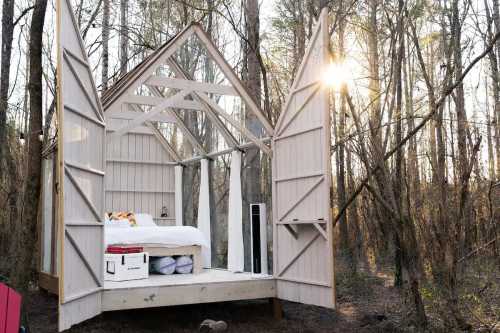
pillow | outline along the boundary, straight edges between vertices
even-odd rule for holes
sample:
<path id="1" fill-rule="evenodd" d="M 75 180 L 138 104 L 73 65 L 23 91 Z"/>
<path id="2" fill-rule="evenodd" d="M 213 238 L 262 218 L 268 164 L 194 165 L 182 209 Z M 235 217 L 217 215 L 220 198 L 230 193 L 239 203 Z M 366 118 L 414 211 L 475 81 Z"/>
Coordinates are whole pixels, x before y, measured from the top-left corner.
<path id="1" fill-rule="evenodd" d="M 183 274 L 187 274 L 192 272 L 193 268 L 193 260 L 188 256 L 179 256 L 176 260 L 176 264 L 175 271 L 178 273 Z"/>
<path id="2" fill-rule="evenodd" d="M 174 273 L 176 269 L 176 260 L 169 256 L 165 257 L 157 257 L 150 260 L 150 271 L 156 273 L 165 275 L 169 275 Z"/>
<path id="3" fill-rule="evenodd" d="M 109 212 L 111 213 L 107 213 L 109 220 L 113 222 L 114 221 L 121 220 L 125 219 L 128 220 L 130 226 L 133 227 L 137 226 L 135 215 L 133 212 Z"/>
<path id="4" fill-rule="evenodd" d="M 144 227 L 155 227 L 157 226 L 154 221 L 151 215 L 149 214 L 135 214 L 135 215 L 137 226 Z"/>
<path id="5" fill-rule="evenodd" d="M 105 219 L 105 227 L 118 228 L 130 228 L 130 223 L 128 219 L 111 220 L 107 219 L 106 221 Z"/>

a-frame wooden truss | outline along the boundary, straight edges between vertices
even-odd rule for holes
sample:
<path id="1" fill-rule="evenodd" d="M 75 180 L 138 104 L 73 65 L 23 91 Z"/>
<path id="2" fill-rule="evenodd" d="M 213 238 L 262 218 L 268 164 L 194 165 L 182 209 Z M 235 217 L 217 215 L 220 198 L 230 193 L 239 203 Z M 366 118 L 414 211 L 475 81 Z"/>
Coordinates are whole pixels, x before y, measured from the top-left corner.
<path id="1" fill-rule="evenodd" d="M 212 157 L 229 152 L 233 149 L 242 149 L 252 146 L 257 147 L 265 153 L 271 156 L 271 150 L 268 144 L 269 138 L 258 138 L 238 120 L 224 110 L 211 96 L 212 94 L 220 96 L 238 96 L 246 106 L 247 112 L 252 112 L 258 119 L 268 137 L 274 136 L 274 129 L 260 107 L 253 99 L 244 85 L 207 35 L 199 24 L 192 23 L 121 78 L 109 89 L 103 93 L 102 98 L 104 110 L 110 113 L 119 112 L 126 112 L 122 106 L 126 104 L 130 109 L 137 111 L 128 113 L 130 120 L 127 124 L 115 129 L 107 137 L 108 142 L 114 140 L 139 126 L 147 126 L 159 140 L 175 161 L 179 163 L 188 163 L 206 157 Z M 205 48 L 207 56 L 218 66 L 231 85 L 226 85 L 195 81 L 176 61 L 174 54 L 192 36 L 196 36 L 200 44 Z M 207 117 L 224 139 L 230 149 L 219 151 L 208 152 L 200 141 L 186 124 L 179 113 L 179 109 L 204 112 Z M 183 135 L 192 145 L 196 155 L 182 161 L 179 154 L 156 127 L 155 122 L 165 122 L 174 123 Z M 157 69 L 165 65 L 174 73 L 175 77 L 164 77 L 156 74 Z M 243 137 L 248 141 L 244 144 L 240 144 L 225 124 L 229 124 Z M 150 94 L 146 96 L 135 94 L 139 87 L 146 87 Z M 177 93 L 167 96 L 162 92 L 162 88 L 170 88 L 175 89 Z M 150 107 L 149 112 L 143 112 L 141 105 Z"/>

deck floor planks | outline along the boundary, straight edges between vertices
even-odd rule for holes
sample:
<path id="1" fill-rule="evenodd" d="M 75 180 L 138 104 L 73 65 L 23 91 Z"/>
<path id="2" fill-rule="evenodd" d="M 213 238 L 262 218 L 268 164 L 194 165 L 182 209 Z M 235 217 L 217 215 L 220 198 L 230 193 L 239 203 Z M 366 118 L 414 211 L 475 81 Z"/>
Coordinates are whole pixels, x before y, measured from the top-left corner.
<path id="1" fill-rule="evenodd" d="M 201 274 L 150 275 L 149 279 L 119 282 L 105 281 L 103 296 L 103 311 L 110 311 L 128 309 L 191 304 L 217 302 L 251 299 L 268 298 L 276 297 L 276 281 L 271 275 L 257 275 L 249 273 L 234 273 L 219 269 L 205 269 Z"/>

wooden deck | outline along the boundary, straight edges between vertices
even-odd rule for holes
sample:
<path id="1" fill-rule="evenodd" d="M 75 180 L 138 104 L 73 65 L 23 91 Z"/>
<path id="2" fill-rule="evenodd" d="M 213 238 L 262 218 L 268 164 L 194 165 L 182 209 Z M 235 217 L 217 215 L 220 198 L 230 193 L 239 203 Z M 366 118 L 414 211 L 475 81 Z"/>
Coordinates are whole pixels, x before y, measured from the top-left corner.
<path id="1" fill-rule="evenodd" d="M 276 297 L 276 280 L 270 275 L 256 275 L 249 273 L 234 273 L 218 269 L 205 269 L 200 274 L 174 275 L 150 275 L 149 279 L 119 282 L 105 281 L 102 299 L 102 311 L 110 311 L 128 309 L 154 307 L 189 304 L 217 302 L 250 299 L 271 298 Z"/>

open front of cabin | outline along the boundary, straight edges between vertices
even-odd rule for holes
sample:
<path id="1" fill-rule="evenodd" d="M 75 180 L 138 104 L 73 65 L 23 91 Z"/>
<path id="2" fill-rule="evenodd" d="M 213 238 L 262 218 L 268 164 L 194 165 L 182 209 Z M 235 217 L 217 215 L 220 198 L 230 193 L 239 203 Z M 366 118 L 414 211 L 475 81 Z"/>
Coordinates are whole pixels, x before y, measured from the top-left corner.
<path id="1" fill-rule="evenodd" d="M 335 303 L 330 195 L 331 182 L 329 92 L 320 80 L 323 68 L 329 63 L 327 12 L 323 12 L 277 125 L 273 127 L 232 69 L 199 25 L 191 24 L 144 60 L 100 96 L 94 84 L 87 57 L 68 0 L 58 0 L 58 119 L 57 145 L 45 151 L 43 164 L 42 237 L 40 286 L 59 294 L 59 329 L 63 330 L 105 311 L 174 305 L 265 298 L 276 298 L 333 308 Z M 266 257 L 252 263 L 252 267 L 259 267 L 260 274 L 245 271 L 242 222 L 243 217 L 241 175 L 242 157 L 248 148 L 257 148 L 272 160 L 272 207 L 266 208 L 272 215 L 272 234 L 261 248 L 272 248 L 273 267 L 268 270 Z M 151 257 L 188 256 L 193 267 L 190 274 L 151 275 L 147 278 L 127 281 L 109 281 L 104 277 L 111 272 L 105 262 L 105 252 L 108 245 L 140 245 Z M 215 267 L 212 248 L 215 219 L 210 187 L 210 163 L 219 156 L 231 154 L 231 163 L 227 212 L 227 267 Z M 196 68 L 183 68 L 183 62 L 193 49 L 199 50 L 217 70 L 216 80 L 209 82 L 197 75 Z M 150 216 L 152 221 L 138 223 L 139 227 L 116 231 L 104 217 L 113 212 L 133 212 Z M 202 113 L 216 133 L 211 144 L 194 134 L 194 124 L 189 121 L 189 113 Z M 199 163 L 199 184 L 196 189 L 186 187 L 186 174 L 189 168 Z M 260 136 L 241 122 L 243 112 L 252 112 L 259 122 Z M 196 205 L 196 217 L 187 203 Z M 174 230 L 181 235 L 173 238 Z M 136 237 L 141 231 L 145 238 Z M 265 232 L 258 239 L 266 239 Z"/>

